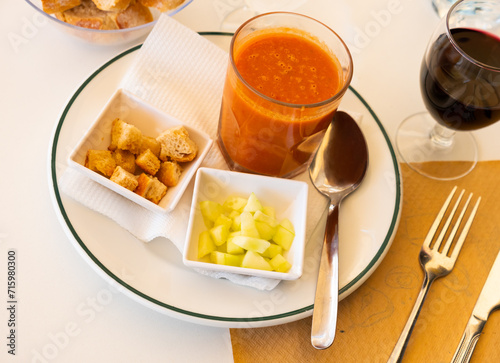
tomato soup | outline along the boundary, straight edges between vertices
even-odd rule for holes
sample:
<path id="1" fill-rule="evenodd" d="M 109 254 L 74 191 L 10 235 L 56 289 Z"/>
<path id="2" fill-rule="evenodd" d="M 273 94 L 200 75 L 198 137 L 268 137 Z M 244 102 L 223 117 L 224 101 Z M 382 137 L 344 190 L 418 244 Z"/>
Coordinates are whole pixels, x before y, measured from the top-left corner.
<path id="1" fill-rule="evenodd" d="M 283 177 L 291 177 L 310 160 L 332 118 L 340 99 L 335 97 L 344 86 L 342 70 L 337 58 L 317 40 L 307 34 L 293 29 L 283 28 L 257 32 L 237 46 L 232 47 L 232 62 L 229 66 L 224 90 L 219 127 L 219 145 L 232 169 Z"/>
<path id="2" fill-rule="evenodd" d="M 339 71 L 336 64 L 330 55 L 313 42 L 299 35 L 286 33 L 272 33 L 257 36 L 242 47 L 235 56 L 235 65 L 242 78 L 252 87 L 265 95 L 278 101 L 296 104 L 312 104 L 327 100 L 337 94 L 339 83 Z"/>

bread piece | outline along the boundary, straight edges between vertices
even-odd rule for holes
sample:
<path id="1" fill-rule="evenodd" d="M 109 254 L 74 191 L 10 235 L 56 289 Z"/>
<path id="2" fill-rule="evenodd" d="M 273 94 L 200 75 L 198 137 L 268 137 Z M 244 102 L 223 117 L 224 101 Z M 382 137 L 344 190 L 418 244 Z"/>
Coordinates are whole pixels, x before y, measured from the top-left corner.
<path id="1" fill-rule="evenodd" d="M 156 204 L 158 204 L 165 194 L 167 190 L 167 186 L 160 182 L 157 178 L 149 176 L 143 173 L 137 178 L 138 184 L 135 193 L 151 201 Z"/>
<path id="2" fill-rule="evenodd" d="M 184 0 L 139 0 L 139 2 L 143 5 L 147 7 L 154 7 L 158 9 L 159 11 L 164 12 L 175 9 L 183 3 L 186 1 Z"/>
<path id="3" fill-rule="evenodd" d="M 177 126 L 164 131 L 157 138 L 161 145 L 160 158 L 163 161 L 173 160 L 179 162 L 187 162 L 192 160 L 196 157 L 198 149 L 196 144 L 189 137 L 188 131 L 182 126 Z"/>
<path id="4" fill-rule="evenodd" d="M 121 149 L 122 150 L 127 150 L 133 153 L 133 154 L 137 154 L 140 146 L 142 142 L 142 134 L 140 130 L 136 127 L 121 120 L 118 118 L 113 121 L 111 133 L 111 142 L 108 148 L 111 150 Z"/>
<path id="5" fill-rule="evenodd" d="M 53 13 L 63 12 L 67 10 L 77 6 L 81 4 L 81 0 L 42 0 L 42 5 L 43 11 L 49 14 L 55 14 Z"/>
<path id="6" fill-rule="evenodd" d="M 91 170 L 99 173 L 109 178 L 113 173 L 116 167 L 116 163 L 111 151 L 107 150 L 88 150 L 86 156 L 85 162 L 85 166 Z"/>
<path id="7" fill-rule="evenodd" d="M 157 173 L 156 172 L 156 177 L 164 184 L 168 187 L 172 187 L 177 185 L 181 176 L 182 170 L 181 166 L 177 162 L 173 161 L 165 161 L 167 162 L 162 162 L 160 167 Z"/>
<path id="8" fill-rule="evenodd" d="M 131 1 L 132 0 L 92 0 L 98 9 L 105 11 L 117 11 L 124 10 L 130 5 Z"/>
<path id="9" fill-rule="evenodd" d="M 134 174 L 136 169 L 135 156 L 134 154 L 127 150 L 116 149 L 113 153 L 113 156 L 115 160 L 117 166 L 120 166 L 128 172 Z"/>
<path id="10" fill-rule="evenodd" d="M 122 133 L 124 122 L 118 118 L 117 118 L 112 121 L 111 135 L 111 139 L 110 144 L 108 147 L 109 150 L 114 151 L 118 148 L 117 144 L 120 137 Z"/>
<path id="11" fill-rule="evenodd" d="M 147 136 L 143 136 L 142 139 L 141 145 L 139 148 L 139 154 L 147 150 L 148 149 L 150 149 L 153 154 L 157 157 L 159 157 L 160 153 L 160 148 L 161 150 L 160 144 L 155 138 Z"/>
<path id="12" fill-rule="evenodd" d="M 160 182 L 157 178 L 153 178 L 152 181 L 151 186 L 147 193 L 146 198 L 156 204 L 158 204 L 165 195 L 167 190 L 167 186 Z"/>
<path id="13" fill-rule="evenodd" d="M 135 193 L 143 197 L 145 197 L 147 192 L 150 187 L 151 179 L 149 176 L 144 173 L 143 173 L 141 174 L 140 174 L 137 180 L 138 181 L 138 185 L 136 189 L 135 188 Z"/>
<path id="14" fill-rule="evenodd" d="M 143 152 L 136 158 L 135 163 L 148 174 L 155 175 L 160 167 L 161 162 L 160 161 L 152 152 L 149 148 L 147 150 Z"/>
<path id="15" fill-rule="evenodd" d="M 115 14 L 110 14 L 113 18 L 117 26 L 121 29 L 130 28 L 138 26 L 149 23 L 153 21 L 153 17 L 151 12 L 148 7 L 144 6 L 138 1 L 133 0 L 127 8 Z"/>
<path id="16" fill-rule="evenodd" d="M 114 171 L 110 178 L 110 180 L 132 191 L 133 191 L 137 188 L 138 184 L 137 178 L 131 173 L 127 171 L 120 166 L 117 166 Z"/>
<path id="17" fill-rule="evenodd" d="M 114 20 L 110 18 L 108 13 L 97 8 L 92 0 L 81 0 L 81 4 L 66 11 L 54 13 L 54 14 L 58 19 L 70 24 L 80 27 L 101 30 L 113 30 L 118 29 L 118 26 Z"/>

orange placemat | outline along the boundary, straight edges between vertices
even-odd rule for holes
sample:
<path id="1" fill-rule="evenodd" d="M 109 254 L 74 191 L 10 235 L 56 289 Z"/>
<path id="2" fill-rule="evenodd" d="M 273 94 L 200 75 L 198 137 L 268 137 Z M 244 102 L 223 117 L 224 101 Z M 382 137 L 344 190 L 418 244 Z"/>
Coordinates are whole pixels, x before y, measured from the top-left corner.
<path id="1" fill-rule="evenodd" d="M 422 284 L 423 274 L 417 258 L 424 238 L 442 204 L 454 185 L 483 198 L 476 218 L 454 269 L 448 276 L 438 279 L 431 287 L 409 342 L 403 362 L 449 362 L 454 354 L 472 310 L 500 247 L 500 161 L 479 162 L 471 174 L 456 181 L 437 181 L 423 177 L 410 170 L 405 164 L 401 165 L 403 180 L 403 203 L 400 225 L 392 245 L 380 266 L 362 286 L 339 304 L 336 340 L 328 350 L 316 351 L 310 344 L 311 317 L 274 327 L 230 330 L 235 362 L 386 362 L 405 324 Z M 500 311 L 492 314 L 476 347 L 471 362 L 500 362 Z"/>

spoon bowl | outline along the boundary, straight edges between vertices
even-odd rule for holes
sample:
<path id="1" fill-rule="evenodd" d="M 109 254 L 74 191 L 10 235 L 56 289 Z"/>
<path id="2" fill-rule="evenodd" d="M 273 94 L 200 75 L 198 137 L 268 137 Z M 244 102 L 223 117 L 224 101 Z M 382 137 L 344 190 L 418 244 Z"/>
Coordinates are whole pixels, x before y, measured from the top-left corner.
<path id="1" fill-rule="evenodd" d="M 365 176 L 368 164 L 368 151 L 366 142 L 362 132 L 357 124 L 349 114 L 341 111 L 337 111 L 309 167 L 309 174 L 312 182 L 316 189 L 330 200 L 317 283 L 315 296 L 311 335 L 311 343 L 317 349 L 325 349 L 331 346 L 335 337 L 338 301 L 338 250 L 339 236 L 338 219 L 340 206 L 343 199 L 358 188 Z"/>

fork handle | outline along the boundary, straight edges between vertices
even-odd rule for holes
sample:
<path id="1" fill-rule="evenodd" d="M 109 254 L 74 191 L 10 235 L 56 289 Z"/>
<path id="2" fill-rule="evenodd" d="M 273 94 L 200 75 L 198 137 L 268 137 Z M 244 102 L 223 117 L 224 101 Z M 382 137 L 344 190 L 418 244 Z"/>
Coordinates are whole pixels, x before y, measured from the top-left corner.
<path id="1" fill-rule="evenodd" d="M 335 337 L 336 329 L 339 290 L 338 285 L 338 214 L 339 206 L 331 203 L 326 223 L 326 227 L 321 255 L 314 304 L 311 333 L 311 343 L 317 349 L 325 349 L 331 346 Z"/>
<path id="2" fill-rule="evenodd" d="M 403 356 L 408 342 L 413 329 L 421 309 L 422 304 L 426 297 L 430 287 L 436 276 L 428 273 L 426 273 L 424 279 L 423 284 L 413 308 L 407 321 L 405 326 L 393 351 L 388 361 L 388 362 L 392 363 L 397 362 L 401 362 Z"/>
<path id="3" fill-rule="evenodd" d="M 476 345 L 479 339 L 481 333 L 486 323 L 486 321 L 478 318 L 473 315 L 471 315 L 464 332 L 458 347 L 456 351 L 452 360 L 452 363 L 460 363 L 469 362 L 471 358 Z"/>

